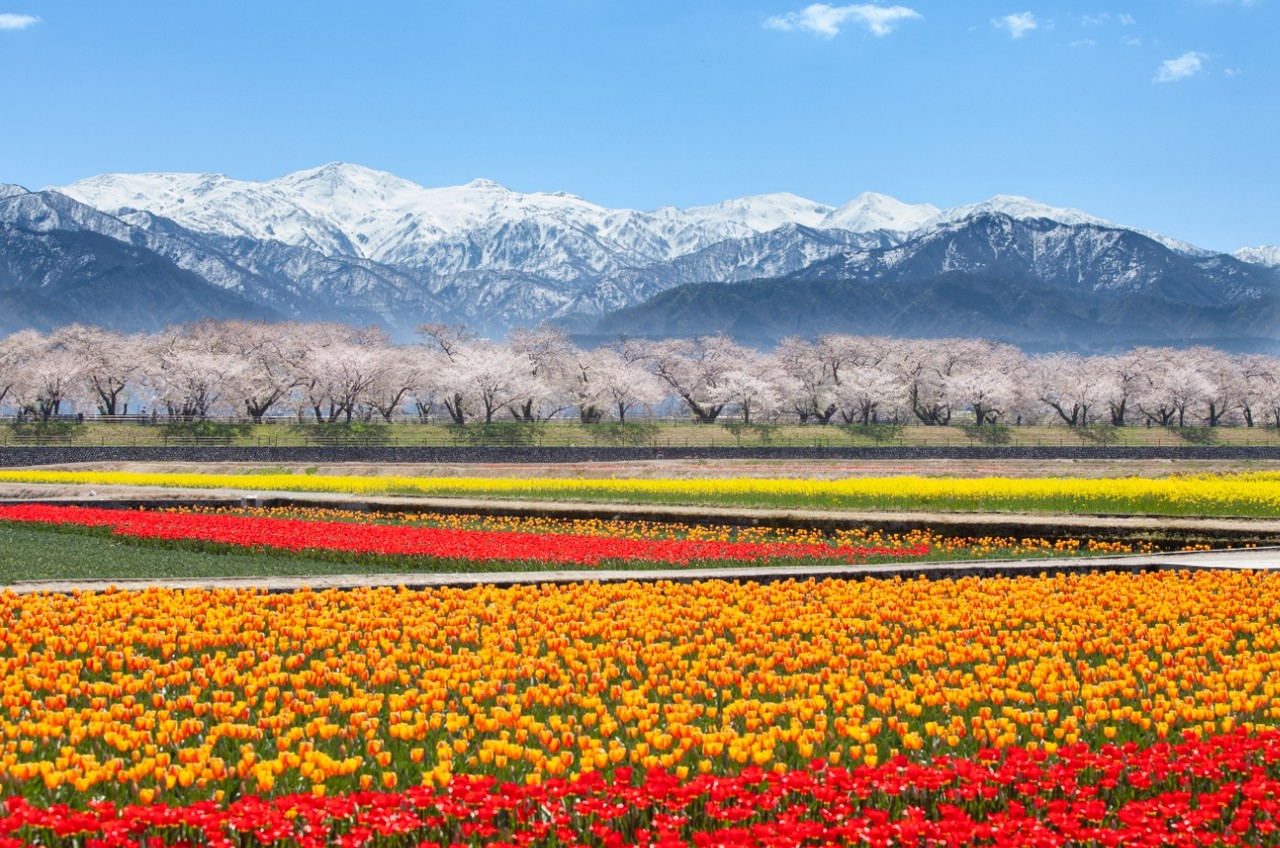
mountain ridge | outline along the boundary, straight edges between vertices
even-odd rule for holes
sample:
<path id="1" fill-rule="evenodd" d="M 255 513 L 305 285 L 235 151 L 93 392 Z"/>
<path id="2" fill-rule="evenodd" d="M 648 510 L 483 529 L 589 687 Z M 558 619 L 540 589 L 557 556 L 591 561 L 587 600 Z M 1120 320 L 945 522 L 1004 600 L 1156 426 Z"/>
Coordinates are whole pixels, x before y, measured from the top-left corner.
<path id="1" fill-rule="evenodd" d="M 907 233 L 950 222 L 982 212 L 999 212 L 1020 218 L 1044 217 L 1063 223 L 1092 223 L 1129 229 L 1164 239 L 1160 234 L 1113 222 L 1075 209 L 1056 207 L 1017 195 L 999 194 L 980 202 L 942 209 L 927 203 L 909 204 L 886 195 L 866 191 L 840 206 L 831 206 L 785 192 L 747 196 L 683 209 L 667 205 L 651 211 L 599 206 L 567 192 L 519 192 L 482 177 L 460 186 L 427 188 L 390 173 L 347 163 L 334 162 L 263 181 L 235 180 L 222 174 L 157 172 L 136 174 L 106 173 L 53 189 L 109 213 L 134 208 L 168 217 L 197 230 L 275 238 L 297 244 L 308 239 L 377 260 L 386 258 L 387 245 L 371 246 L 362 225 L 374 223 L 379 206 L 389 213 L 380 220 L 416 213 L 417 229 L 439 235 L 474 228 L 498 211 L 565 209 L 609 222 L 602 230 L 615 230 L 635 219 L 697 229 L 706 240 L 695 247 L 685 241 L 686 251 L 726 238 L 739 238 L 787 224 L 862 232 L 889 230 Z M 268 232 L 270 221 L 247 221 L 244 216 L 260 212 L 268 199 L 308 215 L 293 231 Z M 315 218 L 344 227 L 341 241 L 331 233 L 320 239 L 308 229 L 317 226 Z M 220 215 L 214 219 L 193 210 L 213 206 Z M 243 208 L 234 211 L 226 203 L 233 198 L 243 202 Z M 352 197 L 363 197 L 364 204 L 350 203 Z M 187 205 L 188 197 L 205 203 Z"/>
<path id="2" fill-rule="evenodd" d="M 426 188 L 387 172 L 339 162 L 257 183 L 219 174 L 106 174 L 38 193 L 0 185 L 0 210 L 27 229 L 101 235 L 149 254 L 156 268 L 167 262 L 246 303 L 289 318 L 378 322 L 403 338 L 425 320 L 462 321 L 490 335 L 548 319 L 583 328 L 614 310 L 631 308 L 676 286 L 712 282 L 742 283 L 763 278 L 906 286 L 954 271 L 1016 281 L 1024 296 L 1050 296 L 1041 282 L 1081 300 L 1127 295 L 1153 297 L 1195 310 L 1266 299 L 1280 286 L 1280 250 L 1251 247 L 1224 255 L 1085 213 L 1009 194 L 946 210 L 867 191 L 836 207 L 782 191 L 683 209 L 667 205 L 651 211 L 604 208 L 567 192 L 523 193 L 482 178 L 454 187 Z"/>

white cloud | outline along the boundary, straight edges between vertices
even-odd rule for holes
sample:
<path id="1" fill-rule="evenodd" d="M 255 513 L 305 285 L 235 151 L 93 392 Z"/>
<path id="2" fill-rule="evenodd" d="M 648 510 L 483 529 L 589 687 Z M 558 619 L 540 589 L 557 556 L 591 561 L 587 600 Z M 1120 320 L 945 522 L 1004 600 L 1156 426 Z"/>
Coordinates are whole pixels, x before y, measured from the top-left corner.
<path id="1" fill-rule="evenodd" d="M 1002 18 L 992 19 L 991 24 L 998 28 L 1007 29 L 1013 39 L 1019 39 L 1028 32 L 1037 29 L 1039 24 L 1034 15 L 1030 11 L 1006 15 Z"/>
<path id="2" fill-rule="evenodd" d="M 1174 59 L 1165 60 L 1158 68 L 1153 82 L 1160 83 L 1176 82 L 1198 74 L 1202 72 L 1204 60 L 1209 57 L 1205 54 L 1194 51 L 1190 51 Z"/>
<path id="3" fill-rule="evenodd" d="M 39 17 L 24 14 L 4 13 L 0 13 L 0 30 L 18 30 L 27 28 L 41 21 Z"/>
<path id="4" fill-rule="evenodd" d="M 922 17 L 920 13 L 910 8 L 902 6 L 885 7 L 867 4 L 832 6 L 817 2 L 800 11 L 769 18 L 764 22 L 767 28 L 789 31 L 804 31 L 830 38 L 839 34 L 841 26 L 850 22 L 861 26 L 880 38 L 890 33 L 900 21 Z"/>
<path id="5" fill-rule="evenodd" d="M 1141 47 L 1143 43 L 1141 38 L 1135 37 L 1122 37 L 1122 43 L 1127 46 L 1134 47 Z"/>
<path id="6" fill-rule="evenodd" d="M 1118 16 L 1119 22 L 1123 25 L 1129 26 L 1137 24 L 1135 19 L 1132 15 L 1123 13 Z"/>
<path id="7" fill-rule="evenodd" d="M 1087 38 L 1085 39 L 1080 39 L 1070 42 L 1070 47 L 1089 47 L 1096 46 L 1096 41 Z"/>
<path id="8" fill-rule="evenodd" d="M 1091 26 L 1100 26 L 1108 23 L 1110 19 L 1110 15 L 1104 12 L 1097 15 L 1084 15 L 1081 19 L 1081 24 L 1086 27 Z"/>

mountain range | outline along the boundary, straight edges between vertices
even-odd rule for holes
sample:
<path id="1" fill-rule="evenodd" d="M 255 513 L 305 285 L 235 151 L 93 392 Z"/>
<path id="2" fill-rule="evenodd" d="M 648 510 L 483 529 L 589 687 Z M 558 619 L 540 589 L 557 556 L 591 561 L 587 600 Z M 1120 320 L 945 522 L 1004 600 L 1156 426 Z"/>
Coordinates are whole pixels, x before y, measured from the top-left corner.
<path id="1" fill-rule="evenodd" d="M 731 331 L 756 344 L 811 329 L 941 335 L 986 335 L 1026 344 L 1044 340 L 1055 316 L 1074 344 L 1233 339 L 1229 346 L 1264 347 L 1276 337 L 1276 301 L 1280 291 L 1280 248 L 1259 246 L 1221 255 L 1154 233 L 1010 195 L 947 210 L 867 192 L 835 208 L 786 193 L 746 197 L 709 206 L 642 211 L 605 208 L 568 193 L 518 193 L 485 179 L 449 188 L 425 188 L 391 174 L 348 164 L 331 164 L 262 183 L 209 174 L 108 174 L 41 191 L 0 185 L 0 332 L 80 321 L 137 330 L 208 316 L 380 323 L 402 339 L 423 321 L 460 321 L 489 334 L 550 319 L 585 335 Z M 803 300 L 811 314 L 790 308 Z"/>

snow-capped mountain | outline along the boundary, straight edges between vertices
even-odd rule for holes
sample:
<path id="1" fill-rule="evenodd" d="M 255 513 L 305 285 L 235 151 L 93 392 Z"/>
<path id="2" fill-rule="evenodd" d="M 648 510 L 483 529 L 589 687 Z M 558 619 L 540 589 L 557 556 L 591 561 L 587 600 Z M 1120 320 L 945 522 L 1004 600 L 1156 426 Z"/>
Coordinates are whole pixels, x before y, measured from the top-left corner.
<path id="1" fill-rule="evenodd" d="M 863 233 L 879 231 L 909 232 L 916 231 L 939 219 L 942 211 L 930 204 L 907 204 L 886 195 L 869 192 L 864 192 L 845 205 L 830 211 L 820 224 L 814 225 L 825 229 L 835 229 Z"/>
<path id="2" fill-rule="evenodd" d="M 941 211 L 921 226 L 939 226 L 956 222 L 982 215 L 1003 215 L 1016 220 L 1046 220 L 1069 225 L 1090 225 L 1113 226 L 1110 222 L 1076 209 L 1053 207 L 1028 198 L 1014 195 L 997 195 L 982 202 L 954 207 Z"/>
<path id="3" fill-rule="evenodd" d="M 425 188 L 390 174 L 352 165 L 332 164 L 260 183 L 207 174 L 108 174 L 77 182 L 58 191 L 146 228 L 145 215 L 212 238 L 223 253 L 234 242 L 278 243 L 337 260 L 358 260 L 413 277 L 426 297 L 444 302 L 455 317 L 486 328 L 526 323 L 580 309 L 593 311 L 628 303 L 642 291 L 656 291 L 687 280 L 692 267 L 737 278 L 793 271 L 798 261 L 819 259 L 850 243 L 847 237 L 820 236 L 806 247 L 796 248 L 794 236 L 774 237 L 774 242 L 791 240 L 780 259 L 768 259 L 776 252 L 758 243 L 765 236 L 801 226 L 811 232 L 878 233 L 872 244 L 892 239 L 938 212 L 931 205 L 911 206 L 881 195 L 865 194 L 839 209 L 785 193 L 752 196 L 688 209 L 665 207 L 650 212 L 602 207 L 567 193 L 520 193 L 485 179 L 450 188 Z M 617 285 L 612 279 L 634 275 L 641 269 L 650 269 L 646 283 L 606 296 L 595 291 Z M 726 244 L 725 258 L 706 264 L 705 253 Z"/>
<path id="4" fill-rule="evenodd" d="M 1227 255 L 1188 256 L 1138 232 L 1095 221 L 1057 221 L 1043 214 L 1022 218 L 986 209 L 969 216 L 937 225 L 900 244 L 871 250 L 846 251 L 838 256 L 814 262 L 791 275 L 797 279 L 822 279 L 903 280 L 928 278 L 952 272 L 1001 274 L 1033 279 L 1064 291 L 1086 291 L 1103 295 L 1152 294 L 1196 306 L 1214 306 L 1251 300 L 1280 292 L 1275 273 Z"/>
<path id="5" fill-rule="evenodd" d="M 385 172 L 337 162 L 258 183 L 214 174 L 106 174 L 42 193 L 0 184 L 1 224 L 33 251 L 32 233 L 89 233 L 127 245 L 231 294 L 289 317 L 378 321 L 404 337 L 421 321 L 463 321 L 490 334 L 551 318 L 577 323 L 637 303 L 678 285 L 778 277 L 895 280 L 919 271 L 995 273 L 1009 264 L 1074 291 L 1158 291 L 1196 303 L 1235 302 L 1266 295 L 1280 265 L 1274 248 L 1245 249 L 1230 258 L 1153 233 L 1113 224 L 1079 210 L 1052 207 L 1027 198 L 999 195 L 981 203 L 945 209 L 868 192 L 836 207 L 786 193 L 765 194 L 683 209 L 669 206 L 650 211 L 607 208 L 566 192 L 523 193 L 484 179 L 454 187 L 428 188 Z M 36 277 L 22 277 L 21 262 L 10 261 L 15 277 L 28 287 Z M 32 267 L 55 259 L 23 256 Z"/>
<path id="6" fill-rule="evenodd" d="M 822 230 L 788 224 L 772 230 L 741 239 L 722 241 L 669 262 L 622 270 L 603 275 L 571 301 L 558 309 L 552 317 L 565 318 L 575 315 L 600 315 L 635 304 L 676 285 L 709 281 L 732 282 L 789 275 L 818 261 L 850 252 L 898 244 L 899 234 L 885 230 L 863 233 L 846 230 Z"/>
<path id="7" fill-rule="evenodd" d="M 814 336 L 831 332 L 917 336 L 961 336 L 993 338 L 1038 350 L 1123 348 L 1137 344 L 1205 343 L 1240 350 L 1276 350 L 1280 333 L 1280 274 L 1226 255 L 1187 256 L 1132 230 L 1090 223 L 1068 224 L 1037 216 L 1023 221 L 998 212 L 984 212 L 918 233 L 898 245 L 843 249 L 785 275 L 730 284 L 688 283 L 656 294 L 639 305 L 612 312 L 594 324 L 592 331 L 600 337 L 700 335 L 724 331 L 763 346 L 790 335 Z"/>
<path id="8" fill-rule="evenodd" d="M 770 231 L 789 224 L 812 227 L 822 227 L 828 216 L 835 211 L 832 207 L 817 203 L 789 193 L 777 193 L 724 201 L 715 205 L 694 207 L 682 211 L 672 209 L 673 215 L 685 217 L 701 225 L 714 238 L 717 234 L 723 238 L 743 238 Z"/>
<path id="9" fill-rule="evenodd" d="M 1125 227 L 1076 209 L 1053 207 L 1028 198 L 1012 195 L 997 195 L 987 200 L 973 204 L 959 206 L 944 210 L 922 224 L 919 229 L 940 227 L 984 215 L 997 214 L 1021 221 L 1044 220 L 1075 226 L 1087 225 L 1123 229 L 1138 233 L 1162 244 L 1175 252 L 1190 256 L 1207 256 L 1213 253 L 1180 240 L 1171 238 L 1152 231 L 1135 227 Z"/>
<path id="10" fill-rule="evenodd" d="M 189 262 L 175 261 L 148 246 L 152 236 L 122 221 L 55 192 L 22 192 L 0 195 L 0 333 L 32 326 L 43 328 L 76 322 L 100 324 L 130 330 L 157 330 L 168 324 L 206 316 L 282 320 L 286 315 L 272 307 L 249 275 L 220 286 L 207 279 L 226 271 L 203 261 L 208 256 L 193 245 L 169 245 L 188 254 Z M 195 271 L 183 265 L 204 266 Z"/>
<path id="11" fill-rule="evenodd" d="M 25 263 L 13 266 L 13 286 L 31 290 L 75 284 L 78 272 L 81 292 L 110 293 L 121 309 L 137 306 L 138 322 L 123 322 L 129 329 L 200 316 L 182 315 L 180 303 L 168 314 L 156 304 L 138 300 L 126 277 L 104 280 L 103 271 L 90 271 L 120 246 L 135 254 L 126 264 L 164 270 L 165 278 L 194 281 L 228 293 L 206 300 L 219 306 L 211 313 L 217 317 L 272 316 L 379 323 L 407 308 L 421 313 L 442 308 L 414 279 L 389 268 L 353 258 L 333 257 L 277 242 L 196 234 L 167 219 L 141 211 L 112 216 L 54 191 L 22 192 L 0 196 L 0 237 L 5 240 L 4 260 L 22 252 L 16 245 L 47 244 L 49 255 L 35 259 L 29 252 Z M 97 241 L 99 256 L 71 260 L 89 236 L 105 237 Z M 78 247 L 68 253 L 64 243 L 68 239 Z M 95 316 L 87 314 L 77 319 L 92 324 Z"/>
<path id="12" fill-rule="evenodd" d="M 517 270 L 566 281 L 635 265 L 668 260 L 726 239 L 747 237 L 791 222 L 817 226 L 832 209 L 791 195 L 766 195 L 684 210 L 666 208 L 651 212 L 606 209 L 569 193 L 520 193 L 483 178 L 455 188 L 426 188 L 384 172 L 337 163 L 264 182 L 245 182 L 208 174 L 110 174 L 79 181 L 58 191 L 114 215 L 140 210 L 170 219 L 191 230 L 224 236 L 278 241 L 331 256 L 355 257 L 424 272 L 435 278 L 475 270 Z"/>
<path id="13" fill-rule="evenodd" d="M 1275 268 L 1280 268 L 1280 247 L 1275 246 L 1242 247 L 1232 253 L 1234 257 L 1243 261 Z"/>
<path id="14" fill-rule="evenodd" d="M 909 234 L 992 212 L 1021 220 L 1045 219 L 1064 224 L 1118 226 L 1080 210 L 1057 208 L 1023 197 L 999 195 L 983 202 L 941 210 L 930 204 L 908 204 L 885 195 L 866 192 L 837 208 L 786 193 L 760 195 L 683 209 L 667 206 L 651 212 L 603 207 L 568 193 L 521 193 L 480 178 L 460 187 L 426 188 L 386 172 L 349 164 L 335 163 L 262 182 L 241 181 L 214 174 L 104 174 L 56 190 L 112 215 L 141 210 L 167 218 L 194 232 L 275 241 L 332 256 L 354 257 L 418 271 L 434 278 L 475 270 L 515 270 L 567 281 L 673 260 L 728 240 L 743 239 L 791 225 L 814 229 Z M 1188 244 L 1128 227 L 1183 253 L 1206 253 Z"/>

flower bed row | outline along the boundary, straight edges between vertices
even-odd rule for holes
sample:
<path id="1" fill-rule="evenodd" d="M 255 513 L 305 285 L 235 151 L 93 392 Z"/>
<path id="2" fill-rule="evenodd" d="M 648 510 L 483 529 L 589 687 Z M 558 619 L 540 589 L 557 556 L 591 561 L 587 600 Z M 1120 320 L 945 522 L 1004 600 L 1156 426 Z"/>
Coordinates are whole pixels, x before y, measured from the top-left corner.
<path id="1" fill-rule="evenodd" d="M 26 504 L 0 507 L 0 521 L 110 528 L 115 535 L 156 540 L 190 540 L 250 548 L 261 547 L 291 551 L 336 551 L 383 556 L 422 556 L 457 560 L 556 563 L 595 566 L 608 561 L 633 561 L 683 565 L 699 562 L 759 562 L 777 559 L 850 563 L 873 558 L 917 558 L 930 553 L 927 544 L 901 548 L 817 545 L 793 542 L 731 542 L 685 539 L 636 539 L 564 534 L 506 532 L 228 515 L 130 511 Z"/>
<path id="2" fill-rule="evenodd" d="M 730 775 L 750 766 L 795 771 L 816 757 L 841 766 L 873 766 L 901 754 L 920 764 L 941 756 L 978 757 L 983 749 L 1020 747 L 1051 753 L 1080 744 L 1134 743 L 1144 747 L 1183 736 L 1280 727 L 1280 575 L 1232 572 L 1162 573 L 1003 579 L 576 584 L 413 591 L 389 589 L 278 594 L 191 589 L 0 597 L 0 787 L 38 803 L 221 801 L 249 794 L 338 793 L 446 782 L 457 773 L 521 783 L 625 768 Z"/>
<path id="3" fill-rule="evenodd" d="M 356 511 L 289 505 L 266 507 L 212 507 L 192 506 L 169 508 L 178 513 L 246 516 L 346 522 L 401 524 L 455 529 L 659 540 L 693 540 L 723 542 L 786 543 L 881 549 L 916 549 L 926 545 L 932 558 L 1019 558 L 1081 554 L 1121 554 L 1158 552 L 1159 546 L 1149 542 L 1131 543 L 1092 539 L 1053 539 L 999 536 L 950 536 L 925 528 L 895 533 L 869 527 L 839 528 L 827 530 L 800 527 L 714 524 L 591 518 L 566 518 L 531 515 L 484 515 L 460 513 Z"/>
<path id="4" fill-rule="evenodd" d="M 1054 756 L 1018 748 L 920 764 L 901 757 L 875 767 L 839 768 L 817 760 L 800 769 L 772 773 L 752 766 L 735 775 L 679 777 L 660 769 L 642 773 L 620 768 L 608 779 L 596 773 L 532 784 L 499 783 L 492 778 L 457 776 L 440 786 L 425 785 L 399 793 L 363 792 L 331 797 L 312 793 L 187 806 L 94 804 L 85 812 L 65 807 L 41 808 L 14 797 L 0 810 L 0 848 L 34 845 L 240 847 L 263 845 L 332 846 L 648 846 L 950 846 L 1179 846 L 1280 844 L 1280 732 L 1238 733 L 1147 747 L 1109 745 L 1095 752 L 1082 745 L 1063 748 Z"/>
<path id="5" fill-rule="evenodd" d="M 1273 517 L 1280 513 L 1280 474 L 1272 472 L 1158 478 L 1036 479 L 993 477 L 968 478 L 864 477 L 835 480 L 739 478 L 709 479 L 605 479 L 450 477 L 355 477 L 281 474 L 237 475 L 30 470 L 0 471 L 0 482 L 149 486 L 176 488 L 215 488 L 252 491 L 340 492 L 358 494 L 403 494 L 421 497 L 471 497 L 752 506 L 780 508 L 835 509 L 1064 512 L 1078 514 L 1115 513 Z"/>

